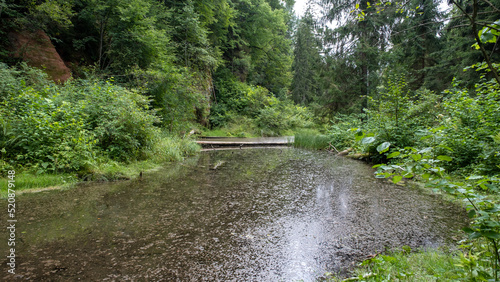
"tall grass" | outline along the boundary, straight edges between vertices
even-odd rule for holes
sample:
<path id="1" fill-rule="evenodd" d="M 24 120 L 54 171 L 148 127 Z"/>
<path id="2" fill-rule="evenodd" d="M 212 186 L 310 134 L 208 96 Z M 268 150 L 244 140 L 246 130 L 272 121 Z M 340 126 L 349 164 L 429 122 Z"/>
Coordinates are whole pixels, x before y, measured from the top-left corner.
<path id="1" fill-rule="evenodd" d="M 14 180 L 15 187 L 13 188 L 16 192 L 29 189 L 39 188 L 43 188 L 55 186 L 68 186 L 77 182 L 78 180 L 75 175 L 67 174 L 44 174 L 40 175 L 34 174 L 27 172 L 22 172 L 20 173 L 16 173 Z M 5 178 L 0 178 L 0 198 L 6 198 L 8 191 L 8 180 Z"/>
<path id="2" fill-rule="evenodd" d="M 163 134 L 158 135 L 152 146 L 147 150 L 146 155 L 147 159 L 149 159 L 159 163 L 166 162 L 175 161 L 179 161 L 184 159 L 184 157 L 193 155 L 200 151 L 201 147 L 195 142 L 191 139 L 182 138 L 175 136 L 171 136 L 166 133 L 161 133 Z"/>
<path id="3" fill-rule="evenodd" d="M 295 147 L 320 150 L 329 148 L 330 136 L 320 134 L 316 131 L 310 130 L 305 130 L 299 132 L 295 134 L 294 145 Z"/>

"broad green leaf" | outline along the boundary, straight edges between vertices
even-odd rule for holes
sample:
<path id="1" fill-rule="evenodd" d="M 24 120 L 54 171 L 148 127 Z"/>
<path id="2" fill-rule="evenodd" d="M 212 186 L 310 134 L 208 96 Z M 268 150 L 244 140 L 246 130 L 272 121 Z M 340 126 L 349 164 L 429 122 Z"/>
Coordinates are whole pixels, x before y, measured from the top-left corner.
<path id="1" fill-rule="evenodd" d="M 484 237 L 492 239 L 500 239 L 500 233 L 492 231 L 480 231 L 480 232 Z"/>
<path id="2" fill-rule="evenodd" d="M 396 157 L 400 155 L 400 152 L 394 152 L 390 154 L 386 157 L 388 158 L 392 158 Z"/>
<path id="3" fill-rule="evenodd" d="M 452 161 L 452 158 L 448 156 L 444 155 L 441 155 L 437 157 L 437 159 L 445 161 Z"/>
<path id="4" fill-rule="evenodd" d="M 396 175 L 392 178 L 392 182 L 395 184 L 396 184 L 402 180 L 404 178 L 400 175 Z"/>
<path id="5" fill-rule="evenodd" d="M 420 154 L 412 154 L 410 155 L 414 161 L 418 161 L 422 159 L 422 155 Z"/>
<path id="6" fill-rule="evenodd" d="M 462 229 L 465 233 L 470 234 L 476 231 L 474 231 L 474 230 L 468 227 L 466 227 Z"/>
<path id="7" fill-rule="evenodd" d="M 407 173 L 403 175 L 405 178 L 413 178 L 414 176 L 414 174 L 412 173 Z"/>
<path id="8" fill-rule="evenodd" d="M 391 142 L 385 142 L 381 144 L 377 147 L 377 151 L 380 153 L 382 153 L 388 151 L 389 148 L 391 144 L 389 143 Z"/>

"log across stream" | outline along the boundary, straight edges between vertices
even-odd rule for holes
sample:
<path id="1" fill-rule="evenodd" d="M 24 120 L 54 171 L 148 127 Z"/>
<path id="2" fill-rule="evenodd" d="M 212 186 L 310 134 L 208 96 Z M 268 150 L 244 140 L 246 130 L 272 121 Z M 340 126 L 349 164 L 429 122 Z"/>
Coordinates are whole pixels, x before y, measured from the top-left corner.
<path id="1" fill-rule="evenodd" d="M 289 146 L 293 145 L 294 140 L 294 136 L 289 136 L 285 137 L 273 137 L 251 138 L 222 137 L 202 138 L 196 142 L 204 148 L 208 148 L 233 147 L 237 148 L 250 147 L 261 147 L 284 146 Z"/>

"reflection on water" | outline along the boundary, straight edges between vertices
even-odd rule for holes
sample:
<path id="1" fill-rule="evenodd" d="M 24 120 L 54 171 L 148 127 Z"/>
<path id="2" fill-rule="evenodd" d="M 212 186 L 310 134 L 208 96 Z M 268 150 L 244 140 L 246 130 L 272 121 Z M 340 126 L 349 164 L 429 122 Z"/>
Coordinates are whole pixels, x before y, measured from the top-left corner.
<path id="1" fill-rule="evenodd" d="M 457 229 L 465 224 L 464 212 L 434 197 L 408 188 L 396 186 L 374 178 L 372 169 L 362 163 L 324 153 L 293 149 L 257 149 L 206 152 L 181 164 L 175 164 L 154 173 L 146 173 L 142 180 L 81 186 L 67 191 L 56 191 L 18 196 L 19 276 L 25 279 L 52 280 L 160 280 L 313 281 L 332 271 L 344 272 L 353 262 L 390 247 L 408 245 L 412 247 L 441 245 L 448 241 L 449 231 Z M 6 238 L 7 234 L 2 230 L 0 236 Z"/>

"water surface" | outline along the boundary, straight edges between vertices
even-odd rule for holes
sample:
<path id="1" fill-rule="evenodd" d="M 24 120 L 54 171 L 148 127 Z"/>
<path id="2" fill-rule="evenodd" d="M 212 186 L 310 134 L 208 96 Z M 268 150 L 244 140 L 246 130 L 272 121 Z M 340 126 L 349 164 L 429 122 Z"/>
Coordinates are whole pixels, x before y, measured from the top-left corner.
<path id="1" fill-rule="evenodd" d="M 143 179 L 115 183 L 84 185 L 65 191 L 51 191 L 18 196 L 18 218 L 17 279 L 67 281 L 82 280 L 105 281 L 109 280 L 226 281 L 312 281 L 322 278 L 326 272 L 344 272 L 356 262 L 387 248 L 409 245 L 413 248 L 438 246 L 450 241 L 453 231 L 465 225 L 464 211 L 431 195 L 413 189 L 393 185 L 373 177 L 373 170 L 363 163 L 323 153 L 290 148 L 275 149 L 233 150 L 203 152 L 197 157 L 144 175 Z M 0 238 L 7 238 L 7 233 L 2 229 Z M 3 272 L 0 277 L 12 278 Z M 7 203 L 2 202 L 2 211 Z"/>

